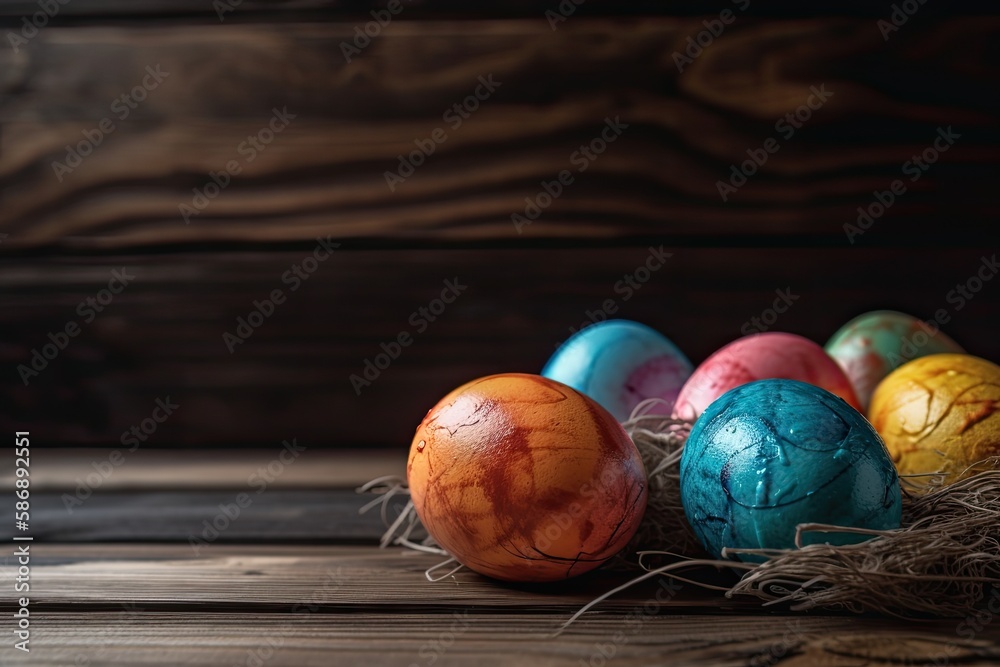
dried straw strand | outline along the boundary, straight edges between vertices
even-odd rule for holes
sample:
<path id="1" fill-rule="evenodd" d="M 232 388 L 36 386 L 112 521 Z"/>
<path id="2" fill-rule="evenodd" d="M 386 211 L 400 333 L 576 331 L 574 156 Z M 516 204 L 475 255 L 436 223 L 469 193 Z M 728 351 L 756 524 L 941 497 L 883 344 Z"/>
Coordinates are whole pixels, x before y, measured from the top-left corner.
<path id="1" fill-rule="evenodd" d="M 623 426 L 636 445 L 646 468 L 649 488 L 646 514 L 635 535 L 621 554 L 617 564 L 625 563 L 636 565 L 633 554 L 645 550 L 669 552 L 689 557 L 701 557 L 706 555 L 685 517 L 681 501 L 679 473 L 679 464 L 684 443 L 690 431 L 691 423 L 651 413 L 663 402 L 658 399 L 650 399 L 639 404 L 628 421 Z"/>
<path id="2" fill-rule="evenodd" d="M 961 616 L 971 613 L 992 586 L 1000 586 L 1000 458 L 982 461 L 969 468 L 971 476 L 949 484 L 954 477 L 939 473 L 903 478 L 903 525 L 899 530 L 874 531 L 819 524 L 804 524 L 797 527 L 795 549 L 727 549 L 722 556 L 749 555 L 763 559 L 762 564 L 707 558 L 685 516 L 680 497 L 679 461 L 692 424 L 651 413 L 656 403 L 642 403 L 623 426 L 637 446 L 649 476 L 649 499 L 646 514 L 636 535 L 616 563 L 641 567 L 647 571 L 625 584 L 598 597 L 575 614 L 564 627 L 602 601 L 640 581 L 662 574 L 731 596 L 747 595 L 759 598 L 764 606 L 787 603 L 793 611 L 820 608 L 879 613 L 906 618 Z M 378 507 L 387 529 L 381 541 L 382 546 L 397 545 L 449 558 L 425 573 L 429 580 L 445 579 L 462 566 L 435 577 L 436 571 L 455 561 L 429 537 L 419 541 L 411 536 L 420 526 L 404 479 L 382 476 L 357 490 L 380 495 L 362 508 L 362 512 Z M 739 581 L 729 589 L 680 576 L 680 571 L 706 566 L 744 572 Z M 802 544 L 803 533 L 848 532 L 869 537 L 866 541 L 850 545 Z M 398 516 L 391 518 L 389 504 L 393 498 L 406 498 L 407 503 Z M 665 564 L 649 565 L 649 556 L 671 559 Z"/>
<path id="3" fill-rule="evenodd" d="M 967 615 L 986 596 L 988 587 L 1000 585 L 1000 472 L 997 460 L 991 459 L 970 466 L 971 476 L 948 485 L 944 474 L 913 476 L 900 480 L 903 491 L 903 525 L 899 530 L 874 531 L 819 524 L 798 525 L 795 549 L 727 549 L 722 556 L 748 555 L 766 559 L 750 567 L 725 560 L 714 562 L 747 569 L 741 579 L 725 596 L 753 595 L 768 605 L 788 603 L 793 611 L 817 608 L 869 611 L 908 618 Z M 688 428 L 676 421 L 636 414 L 625 425 L 642 455 L 650 475 L 650 505 L 639 532 L 645 555 L 671 553 L 680 560 L 656 569 L 667 575 L 681 564 L 706 563 L 685 517 L 680 500 L 679 463 Z M 862 543 L 837 546 L 822 544 L 802 545 L 802 534 L 811 532 L 847 532 L 871 537 Z"/>

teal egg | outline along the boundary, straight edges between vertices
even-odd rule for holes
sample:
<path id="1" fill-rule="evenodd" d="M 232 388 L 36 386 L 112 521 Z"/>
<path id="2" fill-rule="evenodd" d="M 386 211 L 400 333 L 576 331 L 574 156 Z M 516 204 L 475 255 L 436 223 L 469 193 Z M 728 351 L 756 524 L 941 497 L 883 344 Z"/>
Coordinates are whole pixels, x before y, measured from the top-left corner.
<path id="1" fill-rule="evenodd" d="M 860 413 L 834 394 L 813 385 L 785 379 L 766 379 L 739 386 L 716 399 L 697 420 L 685 445 L 680 464 L 681 497 L 687 519 L 705 548 L 719 558 L 723 548 L 794 548 L 796 524 L 819 523 L 879 530 L 899 528 L 901 519 L 901 494 L 896 470 L 879 435 Z M 825 542 L 839 544 L 863 541 L 868 537 L 847 533 L 803 533 L 803 543 Z M 738 557 L 749 562 L 759 560 L 748 556 Z"/>
<path id="2" fill-rule="evenodd" d="M 867 410 L 876 385 L 891 372 L 909 360 L 928 355 L 943 353 L 960 353 L 965 352 L 957 343 L 942 332 L 934 322 L 926 322 L 910 315 L 889 310 L 867 312 L 853 319 L 838 330 L 825 345 L 826 352 L 837 361 L 848 377 L 862 406 Z"/>

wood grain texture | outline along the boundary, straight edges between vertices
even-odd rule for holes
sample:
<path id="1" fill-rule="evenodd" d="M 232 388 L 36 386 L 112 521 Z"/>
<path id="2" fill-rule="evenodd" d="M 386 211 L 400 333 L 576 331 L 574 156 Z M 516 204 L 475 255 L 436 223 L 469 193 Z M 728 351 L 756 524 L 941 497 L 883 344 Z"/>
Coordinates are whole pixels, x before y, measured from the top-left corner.
<path id="1" fill-rule="evenodd" d="M 626 581 L 631 575 L 602 569 L 570 580 L 549 584 L 504 584 L 464 569 L 442 581 L 429 582 L 423 572 L 445 560 L 440 556 L 393 547 L 382 550 L 375 546 L 241 545 L 213 544 L 196 553 L 188 544 L 48 544 L 39 542 L 32 546 L 33 602 L 39 610 L 56 610 L 79 604 L 92 609 L 112 609 L 124 603 L 142 604 L 145 608 L 165 610 L 183 605 L 206 612 L 214 610 L 274 612 L 291 612 L 305 600 L 326 612 L 376 610 L 386 613 L 422 610 L 427 613 L 448 613 L 465 608 L 551 613 L 558 624 L 598 594 Z M 661 603 L 666 607 L 715 611 L 734 609 L 760 609 L 754 598 L 728 600 L 690 585 L 672 594 Z M 629 611 L 663 587 L 656 583 L 639 585 L 601 606 L 605 610 Z M 15 599 L 11 585 L 0 596 L 1 603 L 9 607 Z M 5 576 L 16 558 L 5 555 Z M 451 567 L 437 573 L 444 575 Z"/>
<path id="2" fill-rule="evenodd" d="M 102 491 L 222 491 L 245 490 L 254 474 L 266 469 L 280 452 L 279 448 L 257 449 L 244 447 L 235 456 L 232 451 L 213 449 L 187 449 L 181 453 L 167 449 L 139 449 L 122 452 L 123 462 L 99 484 Z M 352 450 L 348 447 L 310 451 L 307 466 L 290 465 L 268 482 L 268 489 L 299 490 L 334 489 L 353 489 L 377 477 L 388 475 L 404 476 L 408 449 Z M 42 448 L 32 450 L 31 489 L 35 492 L 74 492 L 81 479 L 92 473 L 107 460 L 111 452 L 106 448 Z M 13 467 L 0 470 L 0 486 L 13 488 L 15 479 Z"/>
<path id="3" fill-rule="evenodd" d="M 861 243 L 947 245 L 988 242 L 997 208 L 992 188 L 1000 174 L 997 98 L 987 82 L 997 79 L 996 18 L 958 17 L 910 24 L 886 42 L 872 19 L 738 20 L 680 74 L 672 55 L 704 28 L 699 17 L 571 20 L 553 32 L 545 20 L 397 22 L 348 64 L 339 45 L 352 37 L 352 23 L 212 26 L 48 27 L 17 53 L 0 49 L 0 188 L 0 231 L 8 234 L 0 251 L 46 247 L 101 249 L 199 243 L 302 241 L 321 234 L 376 243 L 464 244 L 491 241 L 531 244 L 543 239 L 600 241 L 657 238 L 680 243 L 723 242 L 730 236 L 775 239 L 791 236 L 810 244 L 847 244 L 843 227 L 898 177 L 908 188 Z M 565 168 L 576 180 L 520 235 L 510 218 Z M 724 204 L 716 184 L 772 136 L 781 148 Z M 242 168 L 227 187 L 186 225 L 178 208 L 232 159 Z M 439 127 L 448 137 L 407 180 L 391 192 L 384 174 Z M 53 165 L 107 117 L 115 127 L 74 171 L 57 180 Z M 933 143 L 939 128 L 952 126 L 962 137 L 913 183 L 902 166 Z M 274 108 L 285 108 L 297 117 L 250 163 L 238 146 L 268 123 Z M 572 154 L 598 135 L 609 116 L 630 126 L 583 173 Z M 788 140 L 775 122 L 808 101 L 811 86 L 824 86 L 835 94 Z M 143 80 L 147 66 L 158 65 L 170 75 L 121 121 L 113 101 Z M 455 129 L 443 114 L 475 91 L 478 77 L 491 75 L 502 85 Z"/>
<path id="4" fill-rule="evenodd" d="M 87 19 L 98 20 L 181 16 L 189 20 L 203 18 L 216 19 L 218 9 L 209 0 L 144 0 L 140 3 L 123 0 L 75 0 L 62 7 L 53 19 L 56 24 L 75 24 Z M 243 0 L 230 2 L 235 11 L 224 13 L 226 21 L 275 21 L 308 18 L 312 20 L 343 20 L 347 18 L 366 18 L 369 12 L 387 7 L 387 0 Z M 534 0 L 487 0 L 471 5 L 460 0 L 403 0 L 406 13 L 399 17 L 404 20 L 434 18 L 495 19 L 505 17 L 540 18 L 548 10 L 559 11 L 559 2 L 538 2 Z M 588 0 L 575 6 L 572 16 L 641 15 L 717 15 L 724 5 L 708 0 L 675 0 L 665 3 L 654 0 L 630 0 L 626 2 L 611 0 Z M 742 10 L 746 15 L 786 17 L 795 16 L 857 15 L 871 17 L 884 17 L 892 10 L 861 0 L 818 0 L 807 5 L 786 0 L 763 3 L 745 3 L 741 0 L 733 4 L 746 8 Z M 996 14 L 996 7 L 973 0 L 956 0 L 949 3 L 932 4 L 921 8 L 921 17 L 960 14 Z M 4 0 L 0 5 L 0 17 L 21 17 L 38 11 L 38 3 L 31 0 Z"/>
<path id="5" fill-rule="evenodd" d="M 4 665 L 124 664 L 191 665 L 240 664 L 262 648 L 268 665 L 468 665 L 575 665 L 610 654 L 615 665 L 870 665 L 925 664 L 944 658 L 957 664 L 988 665 L 1000 658 L 1000 630 L 988 621 L 969 634 L 959 618 L 915 624 L 880 618 L 763 613 L 686 586 L 657 602 L 658 583 L 637 587 L 614 598 L 558 636 L 552 635 L 575 609 L 612 581 L 599 574 L 556 587 L 509 587 L 463 572 L 435 584 L 425 580 L 422 569 L 436 561 L 433 556 L 360 548 L 214 547 L 210 556 L 195 559 L 181 547 L 34 545 L 33 618 L 37 618 L 30 661 L 5 647 Z M 10 595 L 5 586 L 0 605 L 10 608 Z"/>
<path id="6" fill-rule="evenodd" d="M 509 586 L 463 571 L 432 584 L 424 574 L 440 557 L 373 546 L 382 525 L 356 509 L 364 500 L 343 487 L 382 472 L 396 473 L 418 419 L 444 392 L 473 377 L 501 371 L 537 371 L 558 343 L 611 302 L 615 316 L 646 321 L 675 340 L 695 362 L 742 333 L 787 289 L 797 298 L 772 326 L 823 341 L 852 315 L 877 307 L 950 318 L 944 329 L 975 354 L 999 361 L 1000 281 L 986 282 L 971 300 L 953 296 L 996 251 L 996 183 L 1000 173 L 997 17 L 961 15 L 969 3 L 931 3 L 886 41 L 876 24 L 891 8 L 866 2 L 751 8 L 680 73 L 674 58 L 720 9 L 719 2 L 623 3 L 591 0 L 553 31 L 540 4 L 428 0 L 409 8 L 348 64 L 341 49 L 379 3 L 344 0 L 246 0 L 220 25 L 211 1 L 73 0 L 25 46 L 0 50 L 0 431 L 31 429 L 33 439 L 32 654 L 0 648 L 2 665 L 551 665 L 770 665 L 998 664 L 1000 631 L 993 614 L 920 623 L 830 613 L 798 615 L 686 586 L 656 605 L 659 582 L 648 582 L 608 601 L 557 638 L 550 634 L 579 607 L 626 576 L 605 570 L 555 586 Z M 775 122 L 807 101 L 812 85 L 835 93 L 727 202 L 716 183 L 777 131 Z M 609 116 L 629 127 L 521 234 L 510 220 L 598 134 Z M 946 126 L 961 136 L 853 245 L 844 230 Z M 192 548 L 189 537 L 252 480 L 290 438 L 306 447 L 211 543 Z M 221 336 L 277 288 L 288 298 L 231 354 Z M 448 137 L 413 175 L 390 190 L 384 173 L 439 127 Z M 83 329 L 26 387 L 16 369 L 72 321 Z M 349 379 L 405 330 L 415 339 L 368 388 L 356 393 Z M 343 247 L 294 291 L 281 277 L 327 235 Z M 123 450 L 125 461 L 70 515 L 62 497 L 112 454 Z M 187 225 L 179 207 L 232 159 L 241 170 Z M 52 165 L 107 117 L 115 127 L 80 165 L 57 179 Z M 502 85 L 458 126 L 442 115 L 489 76 Z M 116 269 L 137 277 L 90 322 L 78 305 L 101 292 Z M 295 119 L 249 161 L 240 146 L 285 106 Z M 157 66 L 170 74 L 124 117 L 113 103 Z M 447 279 L 469 288 L 419 331 L 412 315 L 439 295 Z M 179 405 L 133 453 L 125 445 L 129 430 L 148 421 L 159 399 Z M 662 242 L 673 255 L 636 291 L 618 288 Z M 0 554 L 0 610 L 13 613 L 16 556 Z M 0 1 L 0 27 L 5 38 L 37 4 Z M 362 463 L 336 448 L 385 447 Z M 99 446 L 68 454 L 46 446 Z M 194 455 L 208 444 L 231 449 Z"/>
<path id="7" fill-rule="evenodd" d="M 628 620 L 625 614 L 605 614 L 581 621 L 557 639 L 545 635 L 556 623 L 540 621 L 538 614 L 467 611 L 466 615 L 414 613 L 297 614 L 218 613 L 193 616 L 188 612 L 144 612 L 127 607 L 105 612 L 48 612 L 35 634 L 39 648 L 27 659 L 13 654 L 5 664 L 60 667 L 84 660 L 101 665 L 247 665 L 253 656 L 272 667 L 316 667 L 368 665 L 374 667 L 447 666 L 507 666 L 572 667 L 602 663 L 602 651 L 614 654 L 608 665 L 631 667 L 658 665 L 732 667 L 760 664 L 786 667 L 886 667 L 902 664 L 933 664 L 936 659 L 973 667 L 988 667 L 1000 659 L 992 628 L 982 638 L 968 639 L 954 637 L 954 624 L 932 624 L 915 627 L 883 620 L 838 618 L 740 617 L 672 614 Z"/>
<path id="8" fill-rule="evenodd" d="M 33 535 L 41 541 L 75 543 L 100 542 L 177 542 L 187 544 L 200 539 L 209 544 L 259 543 L 306 544 L 377 544 L 386 529 L 376 509 L 360 516 L 359 508 L 376 498 L 346 489 L 318 490 L 289 490 L 245 483 L 241 489 L 206 491 L 162 491 L 116 492 L 97 487 L 89 497 L 85 492 L 77 499 L 74 486 L 59 494 L 36 492 L 32 496 Z M 0 513 L 5 521 L 0 532 L 7 543 L 15 533 L 13 507 Z M 234 504 L 239 508 L 238 518 L 228 521 L 223 515 L 224 505 L 232 516 Z M 392 503 L 393 519 L 407 500 L 403 498 Z M 227 527 L 221 532 L 208 527 L 216 520 Z M 248 494 L 242 507 L 236 505 L 239 492 Z M 84 480 L 93 469 L 78 470 L 78 477 Z"/>
<path id="9" fill-rule="evenodd" d="M 169 399 L 180 406 L 140 447 L 258 446 L 277 453 L 283 440 L 295 437 L 306 448 L 380 446 L 405 451 L 422 416 L 448 391 L 473 378 L 499 372 L 538 372 L 558 344 L 585 323 L 608 316 L 644 321 L 669 337 L 695 362 L 748 331 L 786 289 L 795 297 L 788 311 L 764 327 L 798 333 L 822 343 L 853 316 L 870 309 L 892 308 L 930 319 L 941 309 L 949 318 L 943 329 L 973 353 L 1000 361 L 996 332 L 1000 315 L 1000 281 L 986 282 L 972 299 L 950 302 L 948 294 L 975 274 L 996 249 L 760 249 L 664 248 L 673 254 L 634 291 L 623 282 L 651 257 L 646 248 L 408 251 L 349 251 L 346 244 L 294 292 L 280 277 L 310 250 L 263 253 L 176 253 L 40 260 L 32 258 L 8 259 L 0 268 L 0 368 L 0 430 L 31 430 L 37 447 L 86 444 L 121 447 L 121 437 L 153 414 L 157 399 Z M 275 289 L 284 289 L 287 300 L 231 355 L 222 337 Z M 82 332 L 25 387 L 17 370 L 72 320 Z M 137 277 L 89 323 L 77 312 L 78 304 L 105 288 L 113 270 L 126 267 Z M 402 332 L 411 333 L 413 342 L 368 386 L 353 387 L 351 381 Z M 469 286 L 432 321 L 421 321 L 420 309 L 439 297 L 447 279 Z"/>

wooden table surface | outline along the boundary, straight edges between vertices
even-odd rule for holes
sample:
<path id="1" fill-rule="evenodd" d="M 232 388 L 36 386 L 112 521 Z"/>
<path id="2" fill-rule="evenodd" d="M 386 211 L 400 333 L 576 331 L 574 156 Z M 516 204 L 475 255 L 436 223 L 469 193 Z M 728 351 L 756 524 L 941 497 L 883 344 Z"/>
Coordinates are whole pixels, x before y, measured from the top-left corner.
<path id="1" fill-rule="evenodd" d="M 14 498 L 4 492 L 0 665 L 196 665 L 258 667 L 317 665 L 824 665 L 1000 665 L 1000 627 L 991 614 L 923 622 L 774 609 L 656 580 L 607 601 L 556 637 L 554 633 L 580 606 L 623 579 L 607 570 L 547 588 L 505 586 L 463 570 L 434 583 L 424 577 L 438 557 L 377 545 L 384 526 L 353 489 L 374 476 L 402 473 L 406 443 L 431 401 L 472 378 L 498 372 L 535 372 L 573 330 L 611 315 L 644 322 L 666 333 L 696 363 L 758 322 L 823 342 L 847 320 L 867 310 L 891 308 L 934 320 L 971 352 L 996 361 L 1000 282 L 981 277 L 995 263 L 1000 124 L 997 10 L 966 2 L 672 2 L 429 0 L 411 3 L 355 58 L 343 54 L 385 0 L 2 0 L 0 64 L 0 381 L 0 431 L 31 430 L 31 653 L 14 650 Z M 108 458 L 125 433 L 147 422 L 159 400 L 181 406 L 139 449 Z M 403 332 L 420 339 L 363 391 L 351 380 Z M 440 294 L 446 280 L 468 285 L 468 293 L 438 318 L 413 319 Z M 306 283 L 285 280 L 314 254 L 318 239 L 341 246 Z M 309 449 L 271 476 L 279 441 L 294 436 Z M 235 348 L 226 341 L 250 311 L 268 320 Z M 135 277 L 105 308 L 86 310 L 124 272 Z M 400 186 L 385 177 L 415 154 L 423 166 Z M 542 206 L 541 188 L 565 172 L 575 180 Z M 920 9 L 896 30 L 883 32 L 898 5 Z M 611 118 L 629 125 L 611 146 L 598 137 Z M 608 152 L 579 163 L 580 151 L 599 139 Z M 484 77 L 500 83 L 495 95 L 471 97 Z M 456 125 L 447 113 L 468 101 L 477 109 Z M 960 138 L 939 155 L 933 141 L 954 131 Z M 277 136 L 269 124 L 278 111 L 293 115 Z M 267 147 L 246 154 L 246 142 L 267 131 Z M 223 514 L 243 493 L 251 502 L 234 517 Z M 703 48 L 709 25 L 735 18 Z M 447 131 L 431 156 L 414 149 Z M 544 208 L 527 227 L 517 220 L 530 206 Z M 810 101 L 818 88 L 833 94 L 821 110 Z M 796 303 L 777 321 L 776 295 Z M 255 310 L 275 293 L 281 312 Z M 653 277 L 648 258 L 671 253 Z M 5 491 L 15 482 L 5 462 L 0 477 Z M 931 150 L 923 173 L 907 171 Z"/>
<path id="2" fill-rule="evenodd" d="M 381 519 L 357 511 L 370 498 L 354 493 L 355 484 L 380 474 L 399 474 L 404 454 L 309 451 L 272 478 L 263 490 L 251 477 L 274 460 L 276 452 L 137 451 L 80 503 L 69 503 L 77 483 L 107 455 L 103 451 L 37 449 L 33 462 L 30 655 L 13 649 L 11 641 L 0 649 L 2 665 L 403 665 L 791 665 L 997 664 L 1000 658 L 1000 628 L 988 611 L 975 618 L 918 622 L 840 613 L 797 613 L 780 609 L 764 611 L 751 599 L 728 599 L 692 586 L 654 580 L 611 599 L 556 636 L 556 631 L 583 603 L 624 579 L 621 573 L 602 572 L 548 587 L 503 585 L 464 570 L 433 583 L 423 573 L 442 558 L 397 548 L 378 549 Z M 201 535 L 206 521 L 212 521 L 243 491 L 253 499 L 216 537 Z M 12 581 L 16 567 L 9 548 L 3 558 L 2 612 L 6 618 L 15 608 Z"/>

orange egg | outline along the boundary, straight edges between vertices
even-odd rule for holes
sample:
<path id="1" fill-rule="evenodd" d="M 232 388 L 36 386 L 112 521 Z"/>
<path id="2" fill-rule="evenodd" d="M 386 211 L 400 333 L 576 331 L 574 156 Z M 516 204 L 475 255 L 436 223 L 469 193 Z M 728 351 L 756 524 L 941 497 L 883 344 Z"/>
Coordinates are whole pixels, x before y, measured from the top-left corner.
<path id="1" fill-rule="evenodd" d="M 883 438 L 900 474 L 944 472 L 948 481 L 954 481 L 969 467 L 989 457 L 1000 456 L 1000 366 L 969 354 L 935 354 L 910 361 L 889 374 L 875 389 L 869 411 L 869 420 Z"/>
<path id="2" fill-rule="evenodd" d="M 647 498 L 647 482 L 640 454 L 617 420 L 595 401 L 559 382 L 528 374 L 500 374 L 472 381 L 451 392 L 426 414 L 414 437 L 406 470 L 414 508 L 430 535 L 462 564 L 481 574 L 502 580 L 524 582 L 561 580 L 593 570 L 623 548 L 633 535 L 643 515 Z"/>

